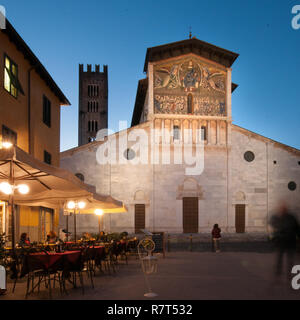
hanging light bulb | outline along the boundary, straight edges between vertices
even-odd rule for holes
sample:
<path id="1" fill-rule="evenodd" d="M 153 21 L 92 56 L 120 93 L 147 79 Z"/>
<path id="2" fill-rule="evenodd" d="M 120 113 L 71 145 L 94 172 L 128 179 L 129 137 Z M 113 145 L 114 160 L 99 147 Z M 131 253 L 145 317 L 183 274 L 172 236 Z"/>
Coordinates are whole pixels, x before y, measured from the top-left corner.
<path id="1" fill-rule="evenodd" d="M 2 182 L 1 184 L 0 182 L 0 191 L 6 194 L 7 195 L 9 195 L 13 193 L 13 186 L 6 182 Z"/>
<path id="2" fill-rule="evenodd" d="M 78 208 L 81 209 L 82 209 L 86 206 L 85 202 L 81 201 L 78 203 Z"/>
<path id="3" fill-rule="evenodd" d="M 6 149 L 10 149 L 8 148 L 12 147 L 13 144 L 11 142 L 7 141 L 3 141 L 2 143 L 2 147 Z"/>
<path id="4" fill-rule="evenodd" d="M 75 202 L 73 201 L 69 201 L 67 204 L 67 208 L 70 209 L 74 209 L 75 207 Z"/>
<path id="5" fill-rule="evenodd" d="M 95 212 L 95 214 L 99 216 L 103 215 L 103 210 L 101 209 L 96 209 Z"/>
<path id="6" fill-rule="evenodd" d="M 23 194 L 27 194 L 29 191 L 29 187 L 27 185 L 23 184 L 22 184 L 17 187 L 20 193 Z"/>

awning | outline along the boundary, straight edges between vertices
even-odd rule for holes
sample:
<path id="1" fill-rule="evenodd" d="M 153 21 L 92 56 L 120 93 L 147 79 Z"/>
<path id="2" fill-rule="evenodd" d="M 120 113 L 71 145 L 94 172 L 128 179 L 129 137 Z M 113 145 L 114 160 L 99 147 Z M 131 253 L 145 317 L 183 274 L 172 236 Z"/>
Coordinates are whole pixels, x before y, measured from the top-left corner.
<path id="1" fill-rule="evenodd" d="M 0 149 L 0 182 L 7 181 L 12 177 L 15 185 L 27 184 L 30 189 L 28 194 L 24 195 L 16 191 L 14 195 L 14 204 L 33 206 L 43 206 L 51 208 L 62 208 L 67 201 L 71 200 L 75 201 L 86 201 L 86 209 L 92 210 L 98 208 L 109 212 L 109 210 L 123 210 L 123 203 L 115 199 L 110 196 L 97 193 L 95 187 L 84 183 L 69 171 L 49 165 L 34 158 L 30 155 L 17 147 L 13 147 L 6 149 Z M 9 195 L 0 192 L 0 200 L 9 201 Z"/>
<path id="2" fill-rule="evenodd" d="M 123 213 L 128 212 L 127 208 L 123 205 L 123 207 L 121 208 L 116 208 L 102 209 L 103 211 L 103 213 Z M 88 207 L 82 210 L 80 210 L 80 214 L 95 214 L 95 213 L 94 209 L 90 207 L 89 209 Z"/>

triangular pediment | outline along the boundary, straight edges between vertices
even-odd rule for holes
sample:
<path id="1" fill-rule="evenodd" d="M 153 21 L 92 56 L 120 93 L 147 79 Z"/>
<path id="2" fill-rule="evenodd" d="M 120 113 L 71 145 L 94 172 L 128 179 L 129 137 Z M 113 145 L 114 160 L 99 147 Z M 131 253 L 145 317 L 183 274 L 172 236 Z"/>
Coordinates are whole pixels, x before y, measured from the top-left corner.
<path id="1" fill-rule="evenodd" d="M 155 62 L 171 58 L 177 57 L 191 53 L 212 61 L 222 65 L 230 68 L 239 55 L 238 54 L 205 42 L 195 38 L 191 39 L 185 40 L 154 47 L 148 48 L 147 50 L 144 68 L 144 71 L 147 72 L 149 62 Z"/>

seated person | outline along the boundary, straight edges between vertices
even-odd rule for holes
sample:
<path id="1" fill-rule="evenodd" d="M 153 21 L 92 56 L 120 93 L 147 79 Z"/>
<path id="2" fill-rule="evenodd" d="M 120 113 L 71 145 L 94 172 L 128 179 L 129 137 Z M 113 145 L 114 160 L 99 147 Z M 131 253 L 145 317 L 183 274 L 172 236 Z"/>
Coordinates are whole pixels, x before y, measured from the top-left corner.
<path id="1" fill-rule="evenodd" d="M 60 233 L 60 239 L 64 242 L 68 241 L 68 239 L 71 234 L 71 233 L 66 230 L 67 229 L 62 229 Z"/>
<path id="2" fill-rule="evenodd" d="M 99 240 L 102 241 L 106 241 L 106 236 L 104 231 L 101 231 L 99 235 Z"/>
<path id="3" fill-rule="evenodd" d="M 82 239 L 82 240 L 87 241 L 91 240 L 91 238 L 92 238 L 90 233 L 86 232 L 84 234 L 83 232 Z"/>
<path id="4" fill-rule="evenodd" d="M 30 241 L 28 235 L 27 237 L 27 233 L 22 233 L 20 237 L 19 245 L 22 246 L 30 245 Z"/>
<path id="5" fill-rule="evenodd" d="M 46 243 L 49 244 L 53 244 L 57 243 L 59 239 L 58 238 L 55 232 L 54 231 L 50 231 L 48 235 L 47 234 L 47 238 Z"/>

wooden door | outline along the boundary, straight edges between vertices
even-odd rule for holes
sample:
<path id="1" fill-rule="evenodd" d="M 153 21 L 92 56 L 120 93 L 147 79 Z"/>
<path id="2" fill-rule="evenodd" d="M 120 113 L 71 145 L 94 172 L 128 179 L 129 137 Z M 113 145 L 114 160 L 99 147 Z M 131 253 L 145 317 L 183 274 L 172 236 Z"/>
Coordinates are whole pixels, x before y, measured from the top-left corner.
<path id="1" fill-rule="evenodd" d="M 183 233 L 198 233 L 198 198 L 196 197 L 185 197 L 187 198 L 183 198 Z"/>
<path id="2" fill-rule="evenodd" d="M 236 204 L 235 209 L 235 221 L 236 233 L 244 233 L 245 231 L 245 204 Z"/>
<path id="3" fill-rule="evenodd" d="M 141 229 L 145 229 L 145 204 L 136 204 L 135 207 L 135 233 L 141 233 Z"/>

